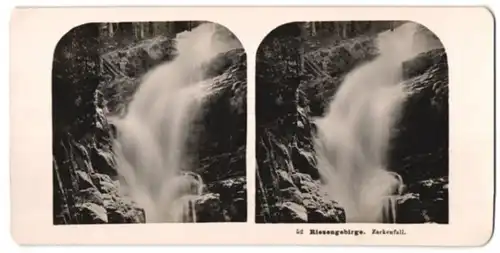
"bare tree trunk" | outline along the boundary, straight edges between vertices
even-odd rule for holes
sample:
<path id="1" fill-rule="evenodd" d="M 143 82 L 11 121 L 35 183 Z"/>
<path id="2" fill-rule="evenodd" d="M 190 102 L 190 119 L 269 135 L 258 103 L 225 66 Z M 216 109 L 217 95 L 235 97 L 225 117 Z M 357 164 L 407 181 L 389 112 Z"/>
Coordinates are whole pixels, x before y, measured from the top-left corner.
<path id="1" fill-rule="evenodd" d="M 347 38 L 347 32 L 348 24 L 347 22 L 343 25 L 342 34 L 342 38 L 345 39 Z"/>
<path id="2" fill-rule="evenodd" d="M 133 27 L 133 30 L 135 39 L 139 39 L 139 25 L 135 23 Z"/>
<path id="3" fill-rule="evenodd" d="M 143 22 L 141 22 L 140 25 L 140 39 L 143 39 L 145 37 L 145 33 L 144 29 L 145 31 L 145 26 Z"/>
<path id="4" fill-rule="evenodd" d="M 335 36 L 338 38 L 336 39 L 340 39 L 342 30 L 342 24 L 339 22 L 334 22 L 333 26 L 334 25 Z"/>
<path id="5" fill-rule="evenodd" d="M 173 27 L 175 23 L 171 22 L 166 22 L 165 25 L 165 34 L 168 36 L 173 36 L 174 32 L 172 31 L 174 30 Z"/>
<path id="6" fill-rule="evenodd" d="M 312 36 L 316 36 L 316 22 L 311 22 L 311 34 Z"/>
<path id="7" fill-rule="evenodd" d="M 154 22 L 150 22 L 150 35 L 153 37 L 158 35 L 159 33 L 158 25 Z"/>
<path id="8" fill-rule="evenodd" d="M 298 47 L 299 53 L 300 73 L 304 73 L 305 71 L 305 54 L 304 47 L 302 43 L 304 43 L 304 36 L 308 34 L 307 29 L 308 28 L 303 25 L 301 26 L 300 27 L 301 30 L 300 35 L 300 42 L 299 49 Z M 311 22 L 311 25 L 310 23 L 312 30 L 310 31 L 314 31 L 314 34 L 315 36 L 315 28 L 313 28 L 314 24 L 314 22 Z"/>
<path id="9" fill-rule="evenodd" d="M 108 32 L 109 30 L 108 25 L 109 27 L 109 23 L 101 23 L 99 26 L 99 40 L 101 40 L 109 36 L 109 32 Z"/>
<path id="10" fill-rule="evenodd" d="M 113 37 L 114 34 L 113 23 L 108 23 L 108 35 L 109 37 Z"/>

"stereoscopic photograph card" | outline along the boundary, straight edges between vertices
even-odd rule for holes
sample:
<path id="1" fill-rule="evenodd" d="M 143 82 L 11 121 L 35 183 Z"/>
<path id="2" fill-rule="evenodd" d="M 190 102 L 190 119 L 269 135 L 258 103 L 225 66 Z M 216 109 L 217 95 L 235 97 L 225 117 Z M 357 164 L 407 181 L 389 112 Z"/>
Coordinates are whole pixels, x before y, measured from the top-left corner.
<path id="1" fill-rule="evenodd" d="M 10 41 L 11 95 L 11 232 L 17 243 L 24 245 L 57 244 L 250 244 L 452 246 L 481 246 L 493 236 L 494 184 L 494 15 L 484 7 L 133 7 L 83 8 L 18 8 L 12 12 Z"/>

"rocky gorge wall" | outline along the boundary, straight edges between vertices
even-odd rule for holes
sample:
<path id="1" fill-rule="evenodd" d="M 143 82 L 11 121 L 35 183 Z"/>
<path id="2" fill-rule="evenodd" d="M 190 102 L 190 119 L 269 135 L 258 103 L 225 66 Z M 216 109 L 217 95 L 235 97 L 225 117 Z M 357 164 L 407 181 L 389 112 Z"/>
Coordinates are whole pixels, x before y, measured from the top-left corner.
<path id="1" fill-rule="evenodd" d="M 100 46 L 97 24 L 88 24 L 74 28 L 63 36 L 56 47 L 54 55 L 52 83 L 53 129 L 53 183 L 54 189 L 53 206 L 54 224 L 84 224 L 107 223 L 139 223 L 145 221 L 145 215 L 143 210 L 135 205 L 132 201 L 120 195 L 119 182 L 113 179 L 116 174 L 111 146 L 113 135 L 112 128 L 107 122 L 104 111 L 103 99 L 97 88 L 102 80 L 100 74 L 98 50 Z"/>
<path id="2" fill-rule="evenodd" d="M 329 200 L 320 183 L 313 146 L 313 132 L 314 127 L 309 117 L 310 112 L 309 97 L 298 87 L 307 80 L 302 72 L 304 64 L 304 53 L 302 46 L 302 28 L 295 23 L 291 23 L 274 30 L 266 37 L 259 47 L 257 55 L 256 80 L 256 109 L 257 163 L 256 223 L 291 223 L 314 222 L 331 223 L 345 222 L 345 213 L 334 200 Z"/>

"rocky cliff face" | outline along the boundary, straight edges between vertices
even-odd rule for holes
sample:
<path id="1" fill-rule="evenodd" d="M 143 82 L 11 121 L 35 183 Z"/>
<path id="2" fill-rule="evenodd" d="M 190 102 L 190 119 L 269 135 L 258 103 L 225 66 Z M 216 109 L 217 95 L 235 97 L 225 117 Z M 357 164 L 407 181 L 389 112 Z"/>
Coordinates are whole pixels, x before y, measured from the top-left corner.
<path id="1" fill-rule="evenodd" d="M 246 89 L 247 85 L 246 70 L 246 55 L 243 49 L 236 49 L 219 55 L 208 65 L 207 76 L 213 78 L 214 93 L 206 99 L 202 111 L 202 115 L 195 124 L 198 128 L 196 142 L 192 144 L 198 156 L 198 161 L 195 165 L 195 172 L 199 173 L 207 186 L 207 193 L 200 198 L 197 206 L 199 222 L 214 222 L 221 221 L 242 222 L 247 220 L 246 162 Z"/>
<path id="2" fill-rule="evenodd" d="M 132 44 L 126 47 L 103 53 L 100 57 L 100 77 L 102 81 L 98 89 L 103 94 L 103 100 L 107 113 L 114 115 L 124 115 L 126 112 L 126 108 L 141 81 L 142 76 L 149 70 L 160 64 L 171 60 L 176 56 L 175 45 L 175 41 L 170 38 L 160 36 L 158 37 L 142 41 L 136 44 Z"/>
<path id="3" fill-rule="evenodd" d="M 129 47 L 116 50 L 102 55 L 98 54 L 100 47 L 97 24 L 89 24 L 75 28 L 62 38 L 55 51 L 53 70 L 53 140 L 54 224 L 138 223 L 145 222 L 147 215 L 142 208 L 121 193 L 119 183 L 117 179 L 112 144 L 114 129 L 107 121 L 107 115 L 124 115 L 126 108 L 140 82 L 141 77 L 146 71 L 159 64 L 175 57 L 172 40 L 162 37 L 151 39 Z M 246 171 L 245 164 L 246 126 L 246 56 L 243 50 L 234 50 L 218 57 L 207 71 L 207 78 L 213 78 L 216 91 L 207 99 L 202 116 L 197 123 L 201 139 L 198 144 L 197 169 L 206 184 L 206 193 L 195 201 L 198 222 L 237 221 L 246 221 Z"/>
<path id="4" fill-rule="evenodd" d="M 379 54 L 375 45 L 373 36 L 360 36 L 342 42 L 333 46 L 327 46 L 307 53 L 305 58 L 308 63 L 304 75 L 308 77 L 306 81 L 301 84 L 301 89 L 309 99 L 309 105 L 311 109 L 310 116 L 315 117 L 323 116 L 327 107 L 340 84 L 342 83 L 346 75 L 357 66 L 375 58 Z"/>
<path id="5" fill-rule="evenodd" d="M 404 114 L 397 127 L 397 131 L 393 141 L 393 150 L 391 154 L 391 168 L 402 176 L 408 189 L 398 201 L 400 207 L 398 213 L 398 220 L 402 223 L 416 223 L 423 222 L 448 223 L 448 177 L 449 173 L 448 154 L 448 126 L 448 69 L 446 53 L 444 49 L 436 49 L 421 54 L 404 64 L 405 84 L 412 92 L 404 107 Z"/>
<path id="6" fill-rule="evenodd" d="M 339 207 L 334 200 L 329 200 L 325 193 L 321 189 L 312 140 L 313 126 L 309 118 L 310 110 L 307 97 L 299 88 L 300 84 L 307 79 L 303 74 L 305 62 L 302 49 L 301 28 L 297 23 L 291 23 L 280 27 L 272 31 L 261 44 L 257 56 L 256 100 L 257 154 L 257 170 L 256 221 L 260 223 L 293 223 L 316 222 L 332 223 L 345 222 L 345 215 L 343 209 Z"/>
<path id="7" fill-rule="evenodd" d="M 53 142 L 54 224 L 84 224 L 107 223 L 137 223 L 145 221 L 145 215 L 142 209 L 138 207 L 131 201 L 121 195 L 119 183 L 112 178 L 115 174 L 113 157 L 111 147 L 112 130 L 105 117 L 102 97 L 97 88 L 101 80 L 100 75 L 98 50 L 99 46 L 98 28 L 96 24 L 87 24 L 73 29 L 64 36 L 57 45 L 54 56 L 52 85 L 53 119 Z"/>

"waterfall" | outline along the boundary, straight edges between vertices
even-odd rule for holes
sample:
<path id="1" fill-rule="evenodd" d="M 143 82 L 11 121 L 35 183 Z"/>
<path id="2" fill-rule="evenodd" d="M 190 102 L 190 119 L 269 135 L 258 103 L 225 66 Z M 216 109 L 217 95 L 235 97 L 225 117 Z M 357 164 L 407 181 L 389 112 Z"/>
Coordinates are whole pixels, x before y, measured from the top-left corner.
<path id="1" fill-rule="evenodd" d="M 147 222 L 196 222 L 195 200 L 203 193 L 204 185 L 202 178 L 194 172 L 190 161 L 194 159 L 186 149 L 187 140 L 192 137 L 192 123 L 199 115 L 205 97 L 212 92 L 212 83 L 210 79 L 205 78 L 206 65 L 219 54 L 241 46 L 237 40 L 232 38 L 228 31 L 218 25 L 211 23 L 203 23 L 192 30 L 177 34 L 176 41 L 177 56 L 171 61 L 163 64 L 149 71 L 143 78 L 140 85 L 128 107 L 127 114 L 122 118 L 110 118 L 110 122 L 115 125 L 118 133 L 114 146 L 120 183 L 125 195 L 129 197 L 145 210 Z"/>
<path id="2" fill-rule="evenodd" d="M 315 146 L 318 160 L 318 167 L 330 197 L 337 202 L 345 209 L 347 222 L 362 222 L 366 223 L 381 222 L 391 223 L 396 221 L 396 197 L 401 194 L 403 182 L 400 176 L 387 170 L 387 159 L 391 132 L 402 110 L 402 105 L 409 93 L 402 85 L 402 63 L 420 53 L 431 49 L 425 38 L 420 36 L 418 24 L 408 22 L 391 31 L 386 31 L 377 35 L 376 42 L 379 54 L 375 59 L 356 68 L 347 74 L 330 104 L 324 117 L 315 120 L 318 130 Z"/>

